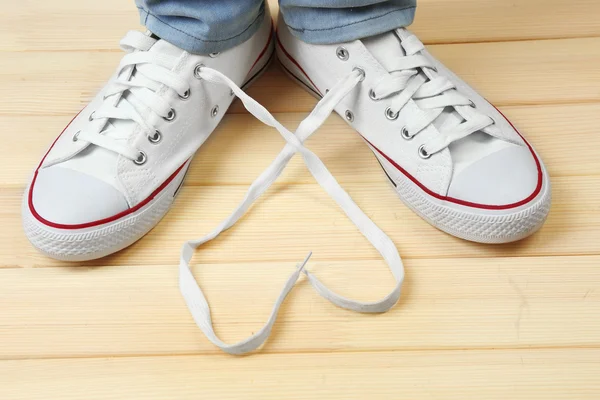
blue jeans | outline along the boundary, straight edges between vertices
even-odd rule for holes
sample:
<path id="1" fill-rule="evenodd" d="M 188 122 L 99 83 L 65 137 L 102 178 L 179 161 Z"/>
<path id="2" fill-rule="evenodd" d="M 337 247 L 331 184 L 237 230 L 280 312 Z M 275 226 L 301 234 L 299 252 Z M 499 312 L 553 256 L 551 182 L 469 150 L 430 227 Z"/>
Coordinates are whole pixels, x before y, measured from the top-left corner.
<path id="1" fill-rule="evenodd" d="M 192 53 L 203 54 L 222 51 L 235 46 L 251 37 L 261 24 L 265 11 L 265 0 L 136 0 L 136 4 L 140 12 L 141 22 L 156 35 Z M 411 24 L 415 14 L 416 0 L 279 0 L 281 12 L 286 23 L 294 34 L 304 41 L 316 44 L 329 44 L 349 41 L 374 35 Z"/>

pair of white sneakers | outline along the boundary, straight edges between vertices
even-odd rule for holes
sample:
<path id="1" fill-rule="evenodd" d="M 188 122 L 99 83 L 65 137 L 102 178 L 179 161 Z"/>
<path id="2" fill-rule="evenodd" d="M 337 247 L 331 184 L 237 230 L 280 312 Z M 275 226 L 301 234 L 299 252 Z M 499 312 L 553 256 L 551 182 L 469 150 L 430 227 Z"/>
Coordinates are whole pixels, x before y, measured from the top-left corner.
<path id="1" fill-rule="evenodd" d="M 421 42 L 406 29 L 399 29 L 377 36 L 336 45 L 310 45 L 294 37 L 281 19 L 276 30 L 268 14 L 257 33 L 243 44 L 221 53 L 202 56 L 188 53 L 150 34 L 129 32 L 120 45 L 127 52 L 113 77 L 88 106 L 81 111 L 56 139 L 38 165 L 25 194 L 22 208 L 24 229 L 34 247 L 51 257 L 70 262 L 100 258 L 129 246 L 150 231 L 168 211 L 182 184 L 193 156 L 216 127 L 236 95 L 259 120 L 277 129 L 288 143 L 270 167 L 255 181 L 234 213 L 206 237 L 184 244 L 180 265 L 181 289 L 196 321 L 211 341 L 229 353 L 239 354 L 256 348 L 267 338 L 279 306 L 302 271 L 321 295 L 342 307 L 363 312 L 380 312 L 389 309 L 398 299 L 403 278 L 402 262 L 392 241 L 353 203 L 316 155 L 301 144 L 335 111 L 358 132 L 373 152 L 402 201 L 429 223 L 457 237 L 484 243 L 504 243 L 522 239 L 541 227 L 549 211 L 551 201 L 549 176 L 535 150 L 497 109 L 428 53 Z M 305 260 L 289 279 L 265 328 L 250 338 L 233 346 L 222 343 L 213 332 L 208 305 L 189 269 L 193 249 L 232 226 L 276 178 L 296 152 L 300 154 L 316 180 L 331 195 L 387 262 L 398 282 L 393 292 L 377 303 L 359 303 L 332 293 L 304 268 Z M 278 123 L 269 112 L 242 91 L 265 70 L 276 52 L 285 72 L 321 101 L 294 134 Z"/>

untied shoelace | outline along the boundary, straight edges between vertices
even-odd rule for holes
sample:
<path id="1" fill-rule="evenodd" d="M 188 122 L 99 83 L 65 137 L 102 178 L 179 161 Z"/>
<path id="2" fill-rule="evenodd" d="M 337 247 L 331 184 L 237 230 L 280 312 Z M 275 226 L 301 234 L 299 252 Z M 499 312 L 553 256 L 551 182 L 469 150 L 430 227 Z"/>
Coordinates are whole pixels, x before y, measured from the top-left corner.
<path id="1" fill-rule="evenodd" d="M 255 350 L 268 339 L 280 307 L 302 273 L 306 276 L 313 288 L 324 298 L 342 308 L 363 313 L 379 313 L 387 311 L 396 304 L 400 296 L 402 283 L 404 279 L 404 268 L 398 252 L 392 240 L 378 227 L 372 222 L 343 189 L 318 157 L 303 144 L 325 121 L 338 103 L 364 79 L 364 71 L 356 70 L 338 83 L 320 101 L 308 117 L 302 121 L 294 134 L 278 122 L 267 110 L 238 87 L 234 82 L 218 71 L 205 67 L 200 70 L 200 76 L 208 82 L 226 85 L 238 96 L 248 111 L 265 124 L 278 130 L 287 143 L 283 149 L 271 164 L 250 186 L 244 198 L 230 216 L 224 220 L 211 232 L 202 238 L 184 243 L 181 250 L 179 273 L 180 290 L 196 323 L 210 341 L 228 354 L 240 355 Z M 380 300 L 372 302 L 361 302 L 344 297 L 327 288 L 318 278 L 306 269 L 310 254 L 299 264 L 286 282 L 274 305 L 268 320 L 260 330 L 247 338 L 235 344 L 228 344 L 219 339 L 214 330 L 209 305 L 190 268 L 190 262 L 196 248 L 215 238 L 221 233 L 234 225 L 245 213 L 252 204 L 257 199 L 272 185 L 291 159 L 296 153 L 300 154 L 309 170 L 318 183 L 336 202 L 360 231 L 381 255 L 389 267 L 396 282 L 395 286 L 389 294 Z"/>

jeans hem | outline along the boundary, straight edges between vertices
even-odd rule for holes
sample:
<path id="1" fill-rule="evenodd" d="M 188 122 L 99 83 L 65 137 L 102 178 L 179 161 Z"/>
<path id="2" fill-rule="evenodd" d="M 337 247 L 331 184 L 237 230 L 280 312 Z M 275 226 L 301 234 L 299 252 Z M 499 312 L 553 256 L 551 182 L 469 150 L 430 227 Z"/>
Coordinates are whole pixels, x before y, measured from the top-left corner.
<path id="1" fill-rule="evenodd" d="M 164 21 L 158 16 L 143 8 L 138 7 L 141 23 L 154 34 L 172 44 L 184 50 L 194 54 L 206 54 L 224 51 L 234 47 L 244 42 L 254 35 L 258 30 L 266 14 L 264 8 L 259 14 L 252 23 L 236 35 L 221 39 L 210 39 L 200 38 L 182 30 Z"/>
<path id="2" fill-rule="evenodd" d="M 294 35 L 305 42 L 313 44 L 333 44 L 355 40 L 384 33 L 399 28 L 409 26 L 413 22 L 416 10 L 415 5 L 397 10 L 390 11 L 381 15 L 364 19 L 340 26 L 325 28 L 314 29 L 293 27 L 288 25 L 289 28 Z"/>

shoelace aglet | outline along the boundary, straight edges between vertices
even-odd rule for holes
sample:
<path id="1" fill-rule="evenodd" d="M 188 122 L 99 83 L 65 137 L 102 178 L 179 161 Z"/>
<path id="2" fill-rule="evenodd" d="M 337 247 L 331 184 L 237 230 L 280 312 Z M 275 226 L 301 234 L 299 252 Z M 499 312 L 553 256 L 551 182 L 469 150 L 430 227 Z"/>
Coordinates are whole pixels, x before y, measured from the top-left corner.
<path id="1" fill-rule="evenodd" d="M 297 267 L 300 271 L 305 273 L 306 275 L 307 271 L 305 269 L 305 267 L 307 263 L 311 257 L 313 253 L 311 250 L 302 263 L 297 265 Z"/>

